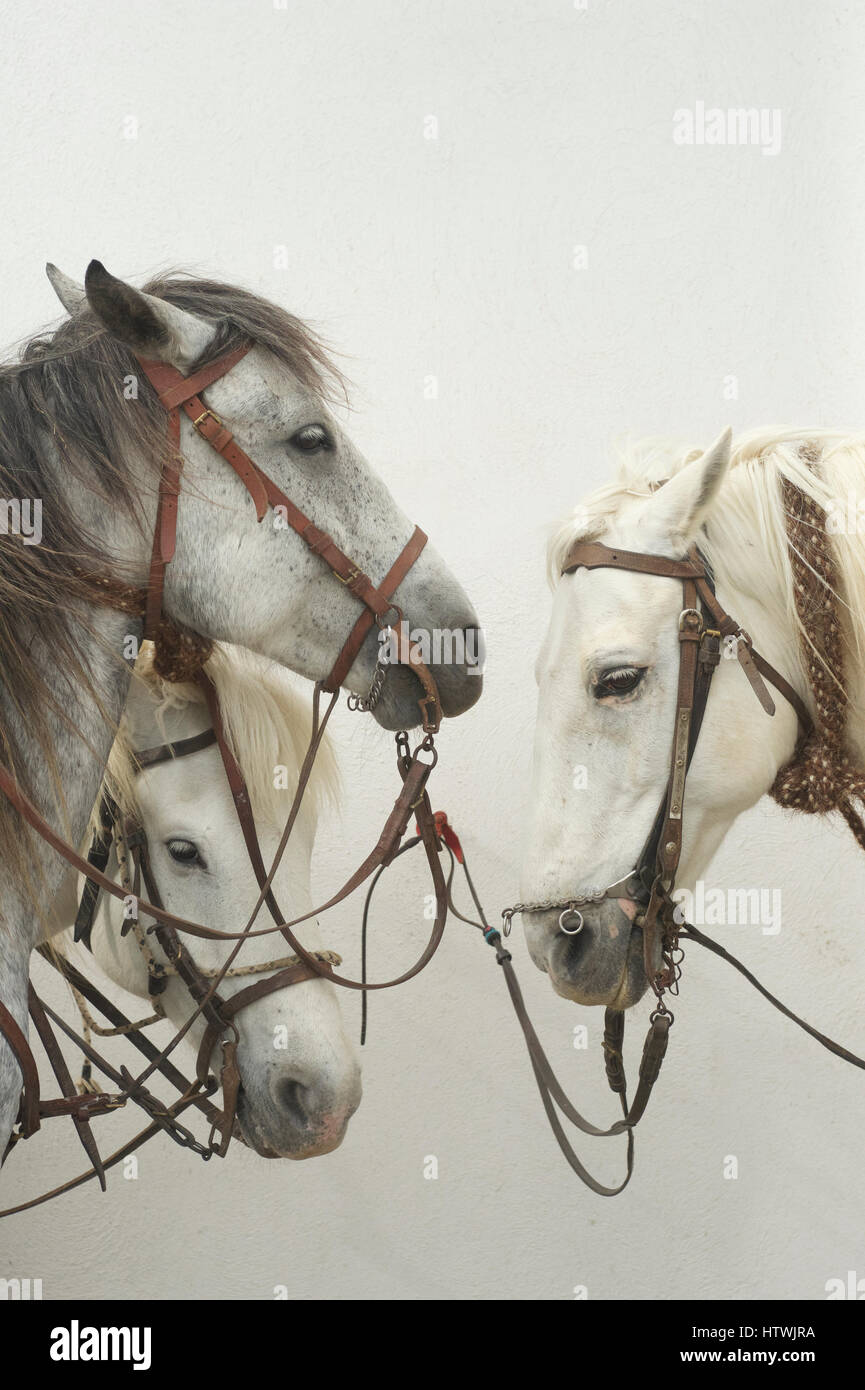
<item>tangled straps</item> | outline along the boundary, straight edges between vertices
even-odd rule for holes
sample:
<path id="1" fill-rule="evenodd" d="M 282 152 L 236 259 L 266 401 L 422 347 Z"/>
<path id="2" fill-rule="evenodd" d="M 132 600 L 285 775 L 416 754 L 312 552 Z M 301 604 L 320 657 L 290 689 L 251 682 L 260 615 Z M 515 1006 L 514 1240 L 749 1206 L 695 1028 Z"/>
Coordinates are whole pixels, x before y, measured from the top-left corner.
<path id="1" fill-rule="evenodd" d="M 138 912 L 155 919 L 152 928 L 176 964 L 196 1002 L 190 1017 L 160 1052 L 154 1048 L 76 972 L 64 962 L 63 972 L 74 986 L 120 1027 L 149 1060 L 138 1077 L 114 1068 L 32 994 L 31 1013 L 64 1093 L 58 1102 L 40 1099 L 38 1072 L 29 1043 L 9 1011 L 0 1005 L 0 1027 L 19 1063 L 24 1081 L 18 1138 L 29 1137 L 49 1115 L 71 1114 L 92 1166 L 88 1172 L 24 1206 L 34 1205 L 97 1175 L 104 1182 L 104 1170 L 162 1129 L 206 1157 L 225 1154 L 232 1134 L 239 1079 L 231 1038 L 223 1044 L 223 1110 L 217 1111 L 205 1099 L 218 1085 L 209 1073 L 209 1058 L 222 1033 L 230 1030 L 236 1045 L 235 1015 L 262 995 L 320 975 L 344 987 L 359 990 L 391 988 L 412 978 L 429 962 L 441 941 L 447 917 L 447 894 L 439 857 L 439 844 L 425 786 L 437 758 L 429 733 L 412 752 L 405 733 L 397 734 L 397 764 L 402 787 L 375 846 L 339 891 L 325 903 L 287 924 L 272 896 L 272 882 L 292 831 L 328 721 L 339 695 L 334 691 L 323 716 L 320 712 L 321 687 L 315 689 L 311 737 L 277 854 L 269 872 L 265 874 L 244 787 L 229 779 L 253 867 L 260 884 L 259 896 L 244 930 L 226 934 L 170 914 L 160 902 L 138 898 Z M 435 918 L 427 945 L 413 967 L 392 979 L 372 984 L 337 975 L 327 954 L 307 951 L 291 929 L 340 902 L 395 857 L 412 814 L 418 818 L 436 900 Z M 247 937 L 280 933 L 295 947 L 295 963 L 223 1000 L 216 992 Z M 27 823 L 73 867 L 101 889 L 123 901 L 128 888 L 116 883 L 53 831 L 6 769 L 0 764 L 0 788 Z M 123 1105 L 129 1099 L 147 1111 L 154 1123 L 103 1164 L 87 1125 L 90 1115 Z M 77 1094 L 46 1018 L 47 1014 L 118 1087 L 117 1095 Z M 223 966 L 214 976 L 203 980 L 188 954 L 174 949 L 178 933 L 234 943 Z M 195 1082 L 189 1083 L 167 1060 L 197 1018 L 203 1015 L 207 1025 L 198 1056 Z M 211 1143 L 204 1149 L 175 1119 L 190 1104 L 203 1108 L 212 1122 Z M 179 1102 L 164 1108 L 146 1089 L 145 1082 L 158 1070 L 182 1090 Z M 266 901 L 275 919 L 272 927 L 252 930 L 259 911 Z M 148 887 L 147 862 L 139 845 L 138 865 Z M 214 724 L 218 744 L 224 746 L 220 719 Z M 180 969 L 183 956 L 189 969 Z"/>

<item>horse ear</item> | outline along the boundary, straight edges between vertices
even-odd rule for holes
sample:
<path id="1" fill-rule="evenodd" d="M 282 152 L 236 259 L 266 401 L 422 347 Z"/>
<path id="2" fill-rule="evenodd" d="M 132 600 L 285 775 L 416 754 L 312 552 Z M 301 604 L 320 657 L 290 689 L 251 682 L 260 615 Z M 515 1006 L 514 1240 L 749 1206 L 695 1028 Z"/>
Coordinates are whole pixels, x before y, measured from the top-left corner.
<path id="1" fill-rule="evenodd" d="M 204 351 L 212 339 L 215 329 L 213 325 L 163 300 L 144 293 L 111 275 L 98 260 L 89 263 L 85 278 L 85 293 L 91 308 L 109 332 L 143 357 L 164 361 L 181 368 L 190 366 Z"/>
<path id="2" fill-rule="evenodd" d="M 723 481 L 730 463 L 732 432 L 729 426 L 702 456 L 686 466 L 653 494 L 646 505 L 644 520 L 666 538 L 672 538 L 675 546 L 685 548 L 692 543 L 710 510 Z"/>
<path id="3" fill-rule="evenodd" d="M 61 303 L 71 317 L 86 303 L 85 288 L 67 276 L 51 263 L 47 263 L 45 269 L 50 282 Z"/>

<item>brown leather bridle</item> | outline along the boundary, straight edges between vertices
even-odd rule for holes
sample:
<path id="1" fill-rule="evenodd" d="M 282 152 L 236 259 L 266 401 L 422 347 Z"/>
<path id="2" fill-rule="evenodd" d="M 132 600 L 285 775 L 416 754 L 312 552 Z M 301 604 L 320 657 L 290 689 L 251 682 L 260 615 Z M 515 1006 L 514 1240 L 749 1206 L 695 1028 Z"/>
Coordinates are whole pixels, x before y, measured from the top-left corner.
<path id="1" fill-rule="evenodd" d="M 44 1117 L 70 1115 L 93 1167 L 84 1175 L 23 1206 L 35 1205 L 96 1174 L 104 1188 L 104 1169 L 132 1151 L 129 1144 L 103 1164 L 89 1127 L 90 1117 L 132 1101 L 149 1112 L 153 1123 L 131 1143 L 133 1148 L 163 1130 L 207 1156 L 226 1153 L 233 1132 L 238 1091 L 236 1013 L 268 993 L 322 976 L 343 987 L 364 991 L 390 988 L 410 980 L 430 962 L 442 938 L 447 915 L 446 889 L 438 856 L 440 847 L 425 787 L 437 759 L 433 737 L 440 727 L 442 711 L 437 684 L 408 633 L 393 596 L 428 540 L 418 526 L 378 586 L 260 470 L 202 398 L 202 391 L 229 372 L 253 346 L 248 343 L 186 377 L 165 362 L 140 361 L 168 416 L 168 447 L 162 463 L 147 589 L 129 605 L 129 589 L 107 578 L 93 578 L 93 601 L 143 614 L 145 638 L 158 639 L 165 626 L 162 611 L 165 571 L 174 554 L 183 457 L 180 451 L 180 408 L 185 411 L 197 432 L 230 464 L 250 494 L 260 523 L 269 507 L 280 507 L 287 522 L 363 607 L 328 676 L 314 687 L 312 731 L 279 847 L 269 872 L 265 870 L 244 778 L 226 741 L 215 691 L 202 670 L 198 675 L 260 893 L 245 928 L 238 933 L 226 933 L 174 916 L 165 909 L 149 868 L 146 844 L 132 832 L 132 857 L 150 900 L 139 899 L 138 911 L 154 919 L 153 931 L 196 1003 L 192 1015 L 164 1049 L 143 1048 L 149 1064 L 139 1076 L 115 1070 L 30 991 L 30 1014 L 63 1092 L 56 1101 L 40 1098 L 38 1068 L 28 1040 L 7 1007 L 0 1001 L 0 1028 L 19 1064 L 23 1082 L 17 1129 L 8 1146 L 37 1132 Z M 272 883 L 298 814 L 340 688 L 374 622 L 394 632 L 397 662 L 407 665 L 423 687 L 419 705 L 424 738 L 412 752 L 405 731 L 396 735 L 400 791 L 375 846 L 342 887 L 326 903 L 286 923 L 273 896 Z M 412 814 L 417 820 L 435 892 L 436 912 L 428 942 L 415 965 L 393 979 L 372 983 L 338 975 L 327 958 L 305 949 L 291 929 L 340 902 L 395 858 Z M 6 767 L 0 764 L 0 790 L 38 835 L 88 880 L 84 897 L 91 922 L 96 889 L 124 899 L 127 890 L 106 876 L 103 843 L 86 860 L 51 828 Z M 244 940 L 279 931 L 294 949 L 293 963 L 224 1000 L 217 992 Z M 77 1094 L 48 1016 L 120 1087 L 118 1094 Z M 179 942 L 181 933 L 235 943 L 216 978 L 205 977 Z M 167 1058 L 202 1014 L 207 1025 L 198 1054 L 195 1083 L 187 1083 Z M 199 1145 L 175 1117 L 191 1104 L 203 1109 L 213 1124 L 208 1148 Z M 173 1107 L 160 1107 L 143 1084 L 156 1070 L 169 1077 L 183 1092 Z M 223 1043 L 223 1110 L 218 1112 L 207 1099 L 219 1083 L 208 1073 L 212 1049 L 226 1030 L 233 1036 Z M 66 962 L 63 972 L 109 1018 L 119 1012 Z M 264 903 L 275 921 L 271 928 L 252 930 Z M 321 693 L 331 696 L 322 715 Z M 371 703 L 358 699 L 355 708 L 369 708 Z"/>
<path id="2" fill-rule="evenodd" d="M 665 1002 L 664 993 L 677 994 L 682 960 L 680 937 L 691 939 L 734 966 L 770 1003 L 839 1058 L 865 1070 L 865 1061 L 810 1025 L 772 995 L 738 959 L 680 916 L 672 896 L 681 855 L 687 775 L 706 709 L 712 678 L 721 660 L 721 642 L 728 641 L 765 713 L 775 715 L 775 705 L 765 683 L 769 682 L 794 707 L 802 736 L 813 726 L 807 706 L 787 680 L 754 649 L 749 635 L 717 601 L 711 570 L 696 546 L 681 560 L 607 546 L 599 541 L 578 540 L 571 545 L 561 567 L 562 576 L 583 569 L 612 568 L 682 581 L 683 605 L 678 619 L 679 663 L 675 716 L 669 771 L 665 789 L 649 836 L 632 872 L 600 892 L 553 902 L 519 903 L 502 911 L 502 934 L 488 925 L 475 895 L 485 939 L 495 948 L 524 1037 L 543 1104 L 561 1152 L 582 1181 L 599 1195 L 612 1196 L 622 1191 L 632 1177 L 634 1158 L 634 1128 L 645 1111 L 665 1055 L 673 1016 Z M 642 929 L 644 969 L 655 998 L 639 1070 L 639 1086 L 629 1107 L 623 1054 L 624 1011 L 606 1008 L 603 1043 L 608 1084 L 619 1097 L 624 1117 L 606 1130 L 595 1127 L 573 1106 L 556 1077 L 528 1015 L 502 936 L 509 935 L 512 918 L 518 913 L 559 912 L 559 929 L 570 936 L 583 930 L 582 907 L 606 898 L 628 898 L 640 907 L 634 925 Z M 627 1133 L 627 1167 L 625 1179 L 616 1187 L 603 1186 L 585 1168 L 565 1135 L 558 1112 L 583 1133 L 601 1138 Z"/>
<path id="3" fill-rule="evenodd" d="M 667 783 L 651 832 L 631 874 L 603 891 L 603 897 L 629 897 L 646 907 L 641 919 L 646 977 L 663 1008 L 663 992 L 675 982 L 677 966 L 671 957 L 677 946 L 671 937 L 668 918 L 682 847 L 686 779 L 704 717 L 713 676 L 721 660 L 721 642 L 729 642 L 764 711 L 772 717 L 776 708 L 764 681 L 768 681 L 792 705 L 804 735 L 813 725 L 807 707 L 788 681 L 754 649 L 749 634 L 719 605 L 710 571 L 695 545 L 683 560 L 609 547 L 599 541 L 577 541 L 569 548 L 562 565 L 563 576 L 582 569 L 613 568 L 682 581 L 683 605 L 678 620 L 679 662 L 674 729 Z M 560 906 L 578 913 L 578 898 Z M 656 965 L 659 946 L 663 965 Z"/>
<path id="4" fill-rule="evenodd" d="M 419 705 L 424 733 L 437 733 L 442 717 L 440 698 L 433 676 L 404 632 L 402 611 L 393 603 L 393 595 L 422 552 L 428 536 L 417 526 L 378 587 L 336 544 L 330 535 L 316 526 L 248 456 L 219 417 L 204 402 L 201 392 L 228 373 L 251 349 L 252 343 L 239 347 L 186 378 L 170 364 L 142 359 L 140 364 L 168 415 L 168 447 L 162 467 L 144 614 L 144 638 L 155 640 L 159 634 L 166 567 L 174 556 L 183 457 L 180 451 L 180 408 L 184 410 L 197 433 L 224 458 L 247 489 L 256 509 L 257 522 L 262 522 L 269 508 L 279 507 L 288 524 L 364 607 L 321 687 L 329 693 L 340 689 L 374 622 L 395 629 L 399 661 L 410 666 L 424 689 Z"/>

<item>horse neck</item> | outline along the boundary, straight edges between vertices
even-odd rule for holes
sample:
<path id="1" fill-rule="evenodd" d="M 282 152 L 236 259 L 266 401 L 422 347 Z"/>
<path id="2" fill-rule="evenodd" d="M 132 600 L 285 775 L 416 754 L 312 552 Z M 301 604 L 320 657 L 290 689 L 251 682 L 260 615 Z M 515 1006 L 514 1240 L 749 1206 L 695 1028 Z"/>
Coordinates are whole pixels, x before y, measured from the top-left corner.
<path id="1" fill-rule="evenodd" d="M 19 766 L 27 769 L 37 806 L 71 843 L 78 844 L 85 831 L 126 702 L 132 668 L 142 635 L 142 620 L 100 605 L 82 605 L 79 618 L 74 613 L 67 622 L 68 640 L 93 688 L 88 690 L 58 665 L 57 655 L 36 637 L 30 653 L 36 676 L 66 717 L 48 715 L 49 747 L 43 747 L 13 708 L 7 712 Z M 139 458 L 126 459 L 134 489 L 141 500 L 138 521 L 123 508 L 114 506 L 68 471 L 52 443 L 46 439 L 47 474 L 57 486 L 52 505 L 66 510 L 72 535 L 97 536 L 106 572 L 116 563 L 125 575 L 139 573 L 143 584 L 149 560 L 151 526 L 154 522 L 156 501 L 148 469 Z M 46 885 L 59 885 L 63 876 L 75 877 L 52 851 L 44 852 L 40 843 L 36 854 L 46 863 Z M 49 771 L 52 753 L 58 770 L 56 780 Z M 44 901 L 49 903 L 52 891 L 47 886 Z"/>
<path id="2" fill-rule="evenodd" d="M 126 639 L 140 634 L 140 623 L 110 609 L 89 609 L 83 621 L 71 624 L 73 642 L 93 685 L 93 693 L 71 680 L 37 636 L 30 651 L 35 668 L 65 717 L 49 709 L 46 715 L 51 745 L 47 750 L 34 735 L 28 723 L 16 709 L 8 709 L 8 724 L 19 767 L 26 768 L 33 801 L 52 826 L 70 843 L 77 846 L 83 837 L 126 700 L 132 666 L 122 656 Z M 75 875 L 58 854 L 33 834 L 27 852 L 33 866 L 33 885 L 42 914 L 34 912 L 30 894 L 9 865 L 0 861 L 0 902 L 15 905 L 10 912 L 4 907 L 5 926 L 23 942 L 29 952 L 44 931 L 50 935 L 59 926 L 61 915 L 52 902 Z M 52 757 L 56 767 L 56 776 L 49 767 Z"/>
<path id="3" fill-rule="evenodd" d="M 38 637 L 32 646 L 32 658 L 44 680 L 66 714 L 71 728 L 53 714 L 47 717 L 56 766 L 56 778 L 49 772 L 43 748 L 17 710 L 4 711 L 20 765 L 27 768 L 34 801 L 49 821 L 72 845 L 80 842 L 99 788 L 114 734 L 112 726 L 120 720 L 130 673 L 121 660 L 107 661 L 106 651 L 119 653 L 131 623 L 120 615 L 101 610 L 89 614 L 92 632 L 80 628 L 73 636 L 102 703 L 103 713 L 97 712 L 90 694 L 66 678 Z M 40 936 L 51 935 L 68 921 L 68 903 L 74 900 L 74 871 L 33 833 L 25 838 L 30 885 L 23 883 L 14 862 L 0 856 L 0 998 L 26 1033 L 27 1029 L 29 957 Z M 0 1041 L 0 1150 L 5 1144 L 17 1108 L 20 1073 L 7 1045 Z"/>
<path id="4" fill-rule="evenodd" d="M 34 695 L 23 700 L 4 689 L 0 694 L 0 720 L 8 739 L 8 754 L 19 776 L 26 775 L 27 789 L 40 812 L 68 842 L 77 845 L 84 834 L 126 698 L 131 668 L 124 659 L 124 638 L 140 638 L 141 623 L 107 609 L 88 605 L 66 617 L 69 644 L 90 681 L 90 690 L 63 665 L 34 618 L 26 642 L 27 660 L 46 712 L 38 734 L 32 714 Z M 25 827 L 12 807 L 3 805 L 0 824 L 0 998 L 27 1033 L 29 956 L 38 939 L 57 930 L 67 913 L 54 909 L 70 896 L 74 875 L 59 855 Z M 64 517 L 73 535 L 77 527 L 99 539 L 102 552 L 139 560 L 144 573 L 146 541 L 127 522 L 121 525 L 102 499 L 68 475 L 49 437 L 44 437 L 45 496 Z M 4 1147 L 18 1104 L 20 1071 L 5 1040 L 0 1040 L 0 1151 Z"/>

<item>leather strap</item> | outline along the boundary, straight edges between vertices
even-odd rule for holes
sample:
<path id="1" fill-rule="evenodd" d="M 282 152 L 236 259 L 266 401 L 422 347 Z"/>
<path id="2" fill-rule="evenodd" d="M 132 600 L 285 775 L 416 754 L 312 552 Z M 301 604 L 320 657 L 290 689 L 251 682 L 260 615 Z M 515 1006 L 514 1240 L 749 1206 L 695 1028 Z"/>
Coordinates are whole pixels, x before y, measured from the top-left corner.
<path id="1" fill-rule="evenodd" d="M 861 1069 L 865 1069 L 865 1060 L 841 1045 L 811 1025 L 785 1005 L 765 987 L 749 969 L 730 952 L 691 924 L 686 922 L 682 927 L 682 934 L 686 940 L 692 940 L 731 965 L 765 998 L 780 1012 L 832 1053 L 847 1062 Z"/>
<path id="2" fill-rule="evenodd" d="M 583 1116 L 572 1103 L 556 1077 L 528 1015 L 509 954 L 497 948 L 497 957 L 504 973 L 511 1001 L 526 1042 L 536 1082 L 546 1114 L 560 1149 L 570 1166 L 590 1189 L 600 1196 L 615 1196 L 626 1187 L 633 1173 L 634 1155 L 634 1128 L 644 1114 L 666 1053 L 671 1017 L 668 1013 L 654 1015 L 645 1041 L 637 1091 L 630 1108 L 627 1103 L 623 1068 L 610 1073 L 609 1024 L 604 1039 L 608 1062 L 607 1072 L 611 1087 L 619 1093 L 624 1117 L 606 1129 L 597 1128 Z M 564 1132 L 555 1107 L 581 1132 L 596 1137 L 609 1137 L 628 1132 L 626 1176 L 618 1186 L 608 1187 L 595 1179 L 578 1157 Z M 618 1011 L 607 1010 L 607 1016 L 617 1012 L 623 1030 L 623 1015 Z M 621 1060 L 620 1032 L 618 1054 Z"/>
<path id="3" fill-rule="evenodd" d="M 212 682 L 204 671 L 199 670 L 196 680 L 205 697 L 212 725 L 211 733 L 217 744 L 252 868 L 259 888 L 264 887 L 267 877 L 258 839 L 248 788 L 241 769 L 228 743 L 218 698 Z M 265 890 L 265 905 L 278 926 L 282 925 L 282 915 L 269 885 Z"/>
<path id="4" fill-rule="evenodd" d="M 158 394 L 160 403 L 167 412 L 173 411 L 223 377 L 247 355 L 254 344 L 250 343 L 241 346 L 219 357 L 190 376 L 185 377 L 171 365 L 160 361 L 139 359 Z"/>
<path id="5" fill-rule="evenodd" d="M 130 1021 L 123 1012 L 65 958 L 59 957 L 40 947 L 40 953 L 62 976 L 77 991 L 115 1027 L 124 1029 L 124 1035 L 129 1041 L 147 1060 L 152 1062 L 158 1059 L 156 1068 L 183 1096 L 190 1091 L 194 1085 L 169 1060 L 161 1058 L 159 1049 L 139 1032 L 130 1029 Z M 218 1121 L 222 1113 L 204 1096 L 198 1096 L 194 1103 L 211 1123 Z M 101 1061 L 94 1056 L 94 1060 L 101 1066 Z"/>
<path id="6" fill-rule="evenodd" d="M 46 1017 L 44 1007 L 30 984 L 29 991 L 29 1006 L 30 1014 L 63 1092 L 59 1099 L 41 1100 L 37 1064 L 28 1040 L 5 1005 L 0 1002 L 0 1030 L 12 1049 L 22 1074 L 23 1084 L 18 1116 L 19 1132 L 11 1135 L 3 1156 L 4 1162 L 16 1140 L 28 1138 L 40 1128 L 42 1119 L 71 1115 L 82 1143 L 101 1181 L 101 1160 L 88 1125 L 89 1116 L 115 1107 L 115 1099 L 101 1094 L 77 1094 L 66 1064 Z"/>
<path id="7" fill-rule="evenodd" d="M 69 1110 L 75 1129 L 84 1150 L 98 1177 L 101 1190 L 106 1191 L 105 1176 L 101 1156 L 90 1126 L 87 1111 L 97 1111 L 101 1108 L 99 1102 L 102 1098 L 98 1095 L 79 1095 L 39 998 L 31 982 L 29 989 L 29 1012 L 64 1098 L 72 1103 Z M 43 1102 L 43 1114 L 52 1113 L 48 1108 L 58 1102 Z M 55 1109 L 54 1113 L 64 1113 Z"/>
<path id="8" fill-rule="evenodd" d="M 329 675 L 323 684 L 323 689 L 329 693 L 334 691 L 342 685 L 359 652 L 376 616 L 384 618 L 385 614 L 375 615 L 371 608 L 365 608 L 360 614 Z M 386 599 L 391 601 L 395 592 L 421 553 L 428 539 L 420 527 L 415 526 L 411 537 L 379 586 Z M 397 609 L 400 621 L 402 617 L 401 610 Z"/>
<path id="9" fill-rule="evenodd" d="M 92 1166 L 82 1173 L 44 1193 L 0 1212 L 0 1219 L 32 1209 L 79 1187 L 97 1175 L 95 1170 Z M 119 1163 L 165 1129 L 165 1123 L 154 1121 L 103 1161 L 103 1170 L 107 1170 Z M 170 1106 L 165 1108 L 164 1115 L 176 1124 L 176 1117 L 186 1109 L 197 1104 L 200 1098 L 194 1095 L 184 1095 Z"/>
<path id="10" fill-rule="evenodd" d="M 302 961 L 278 972 L 272 976 L 260 978 L 252 984 L 238 991 L 227 999 L 220 1000 L 219 1010 L 221 1017 L 218 1021 L 209 1020 L 199 1048 L 196 1067 L 196 1075 L 201 1082 L 206 1078 L 212 1053 L 223 1031 L 242 1009 L 270 994 L 328 973 L 326 962 L 316 962 L 325 966 L 325 971 L 313 970 Z"/>
<path id="11" fill-rule="evenodd" d="M 712 614 L 722 638 L 738 637 L 737 655 L 761 703 L 768 713 L 774 713 L 774 707 L 754 680 L 753 667 L 779 691 L 796 712 L 803 733 L 809 732 L 813 726 L 810 712 L 802 699 L 786 679 L 757 652 L 753 650 L 749 640 L 742 640 L 742 630 L 735 620 L 729 616 L 719 603 L 713 590 L 704 577 L 697 584 L 701 599 Z"/>
<path id="12" fill-rule="evenodd" d="M 38 1068 L 27 1038 L 8 1008 L 0 1000 L 0 1030 L 12 1050 L 22 1074 L 23 1085 L 19 1115 L 22 1138 L 28 1138 L 40 1128 L 40 1088 Z"/>
<path id="13" fill-rule="evenodd" d="M 664 1058 L 672 1015 L 659 1009 L 652 1014 L 640 1067 L 638 1087 L 632 1104 L 628 1106 L 626 1078 L 622 1050 L 624 1034 L 624 1012 L 610 1008 L 606 1010 L 603 1044 L 608 1085 L 619 1095 L 623 1118 L 607 1128 L 599 1128 L 584 1118 L 566 1095 L 551 1066 L 529 1017 L 509 953 L 505 948 L 500 932 L 489 924 L 468 868 L 467 859 L 459 840 L 444 813 L 437 813 L 436 822 L 450 861 L 446 885 L 448 908 L 461 921 L 480 930 L 485 941 L 495 950 L 497 962 L 502 968 L 512 1005 L 525 1039 L 535 1079 L 548 1120 L 560 1150 L 571 1168 L 592 1191 L 601 1196 L 616 1196 L 630 1181 L 634 1163 L 634 1129 L 644 1114 Z M 626 1174 L 621 1183 L 613 1188 L 600 1183 L 582 1163 L 565 1133 L 560 1116 L 583 1133 L 596 1137 L 609 1137 L 627 1133 Z M 463 914 L 454 903 L 452 888 L 457 859 L 460 863 L 480 920 L 475 920 Z"/>
<path id="14" fill-rule="evenodd" d="M 147 749 L 133 751 L 133 757 L 139 768 L 143 770 L 163 762 L 187 756 L 212 746 L 217 742 L 217 735 L 212 727 L 197 735 Z"/>
<path id="15" fill-rule="evenodd" d="M 351 631 L 324 686 L 329 691 L 339 687 L 358 653 L 374 617 L 384 621 L 392 609 L 391 596 L 421 552 L 428 538 L 417 527 L 379 588 L 362 572 L 326 533 L 315 525 L 242 449 L 224 423 L 207 407 L 199 393 L 233 368 L 252 347 L 251 343 L 223 356 L 187 378 L 168 363 L 138 359 L 168 415 L 168 450 L 163 464 L 147 594 L 144 636 L 154 641 L 159 631 L 166 566 L 174 555 L 181 466 L 179 408 L 183 409 L 200 435 L 228 462 L 253 498 L 258 522 L 262 521 L 269 506 L 281 508 L 289 525 L 367 610 Z M 442 717 L 439 695 L 433 676 L 413 646 L 399 638 L 399 659 L 412 668 L 424 688 L 424 698 L 419 702 L 424 732 L 437 732 Z"/>
<path id="16" fill-rule="evenodd" d="M 146 594 L 143 637 L 154 642 L 158 636 L 162 612 L 165 569 L 175 553 L 177 516 L 183 459 L 180 450 L 180 434 L 179 417 L 170 414 L 168 424 L 168 448 L 162 464 L 157 503 L 157 509 Z"/>
<path id="17" fill-rule="evenodd" d="M 561 574 L 570 573 L 579 568 L 591 569 L 609 567 L 650 574 L 660 577 L 699 579 L 704 573 L 702 565 L 691 559 L 675 560 L 666 557 L 608 547 L 601 542 L 578 540 L 571 545 L 562 564 Z"/>
<path id="18" fill-rule="evenodd" d="M 103 792 L 99 807 L 98 825 L 93 835 L 88 853 L 88 863 L 104 872 L 110 855 L 112 830 L 117 813 L 116 804 L 107 792 Z M 73 940 L 84 944 L 87 949 L 91 949 L 91 934 L 100 892 L 99 886 L 88 877 L 84 883 L 74 923 Z"/>
<path id="19" fill-rule="evenodd" d="M 224 1002 L 206 977 L 201 973 L 190 952 L 182 947 L 174 925 L 158 921 L 155 932 L 158 942 L 207 1020 L 221 1022 L 221 1012 Z M 139 898 L 138 874 L 143 881 L 151 902 L 164 911 L 164 906 L 150 865 L 147 839 L 139 827 L 126 838 L 136 871 L 136 878 L 133 884 L 133 894 L 139 901 L 139 913 L 144 905 Z"/>
<path id="20" fill-rule="evenodd" d="M 324 904 L 287 923 L 249 932 L 223 933 L 172 914 L 152 901 L 139 899 L 139 910 L 158 922 L 180 932 L 204 939 L 237 940 L 250 936 L 263 936 L 298 925 L 340 902 L 372 873 L 379 864 L 390 862 L 413 811 L 419 808 L 425 796 L 424 788 L 432 766 L 415 756 L 403 772 L 403 786 L 373 850 L 341 889 Z M 128 896 L 123 887 L 95 868 L 53 830 L 14 780 L 6 767 L 0 764 L 0 789 L 27 823 L 73 867 L 96 882 L 100 887 L 120 901 Z M 363 986 L 354 981 L 347 987 L 372 989 L 389 987 L 411 977 L 412 971 L 396 980 Z M 326 973 L 322 962 L 316 962 L 317 973 Z M 298 947 L 293 938 L 289 938 L 296 951 Z M 340 977 L 331 975 L 339 983 L 344 983 Z M 303 957 L 306 953 L 301 949 L 298 953 Z"/>

